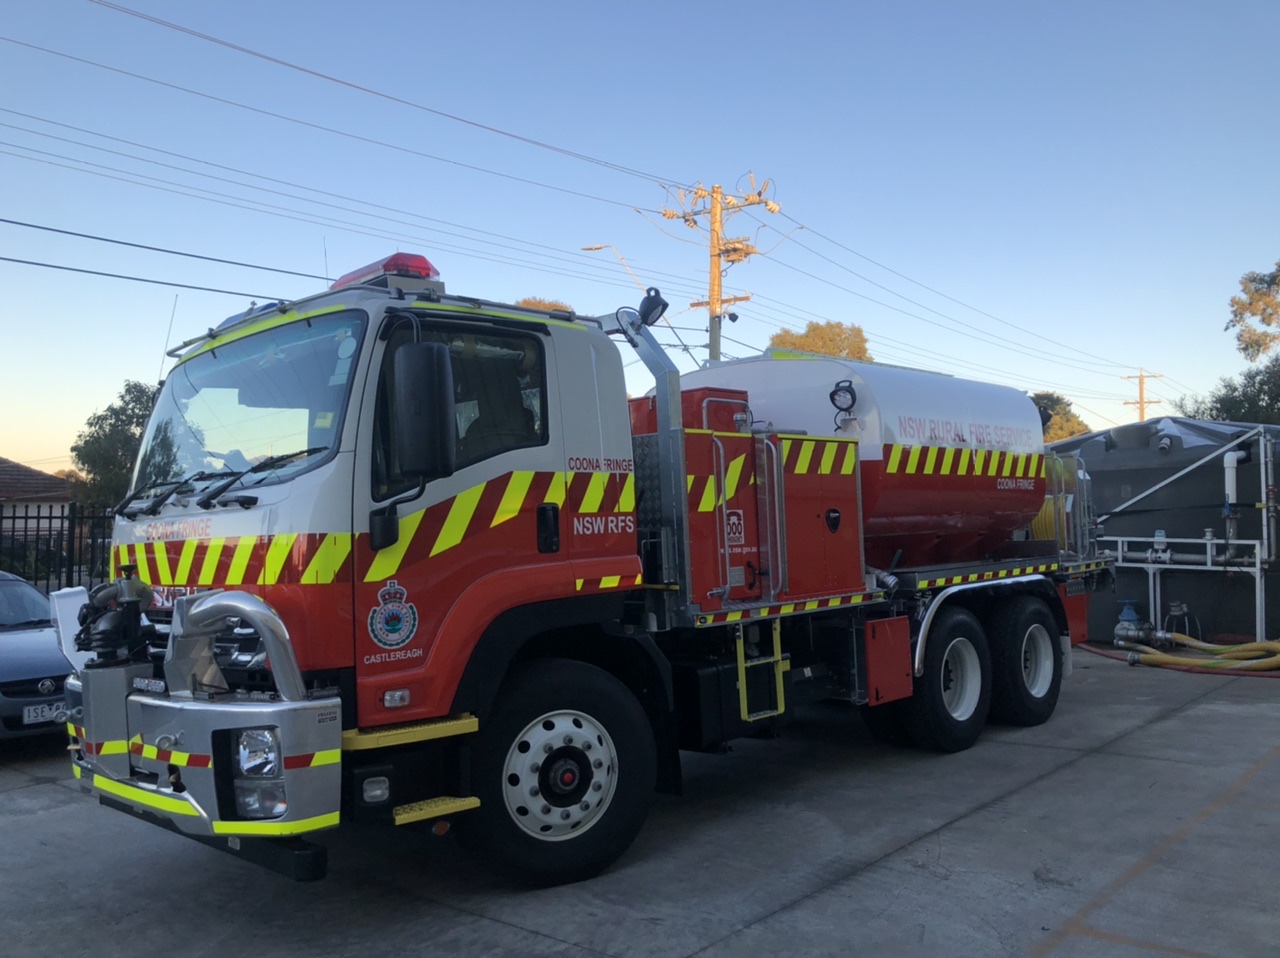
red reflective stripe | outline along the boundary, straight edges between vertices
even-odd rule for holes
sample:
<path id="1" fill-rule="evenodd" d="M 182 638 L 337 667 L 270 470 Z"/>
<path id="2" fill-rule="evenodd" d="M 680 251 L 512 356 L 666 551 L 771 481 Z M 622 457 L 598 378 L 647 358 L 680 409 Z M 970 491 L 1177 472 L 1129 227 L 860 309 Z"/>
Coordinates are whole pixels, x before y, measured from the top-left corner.
<path id="1" fill-rule="evenodd" d="M 284 759 L 284 769 L 291 770 L 302 768 L 309 768 L 315 756 L 315 753 L 300 754 L 302 755 L 286 756 Z"/>

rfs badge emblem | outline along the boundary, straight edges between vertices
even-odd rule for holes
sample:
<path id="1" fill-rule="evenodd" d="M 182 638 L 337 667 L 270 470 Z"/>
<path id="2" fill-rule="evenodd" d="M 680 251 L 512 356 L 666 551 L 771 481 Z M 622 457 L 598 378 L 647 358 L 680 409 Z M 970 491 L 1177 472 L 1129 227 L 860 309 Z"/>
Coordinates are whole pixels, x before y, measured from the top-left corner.
<path id="1" fill-rule="evenodd" d="M 392 579 L 379 593 L 379 604 L 371 610 L 368 623 L 369 633 L 374 642 L 383 648 L 390 650 L 398 649 L 409 643 L 417 632 L 418 615 L 414 605 L 406 602 L 407 592 Z"/>

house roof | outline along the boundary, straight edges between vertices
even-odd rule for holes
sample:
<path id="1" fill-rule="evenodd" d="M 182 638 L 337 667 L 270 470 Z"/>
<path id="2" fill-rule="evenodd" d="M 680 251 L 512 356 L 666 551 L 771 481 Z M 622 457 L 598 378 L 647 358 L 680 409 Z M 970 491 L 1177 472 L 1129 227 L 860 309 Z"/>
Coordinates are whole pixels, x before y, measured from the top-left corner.
<path id="1" fill-rule="evenodd" d="M 27 501 L 69 502 L 71 497 L 69 484 L 66 479 L 51 475 L 0 456 L 0 502 Z"/>

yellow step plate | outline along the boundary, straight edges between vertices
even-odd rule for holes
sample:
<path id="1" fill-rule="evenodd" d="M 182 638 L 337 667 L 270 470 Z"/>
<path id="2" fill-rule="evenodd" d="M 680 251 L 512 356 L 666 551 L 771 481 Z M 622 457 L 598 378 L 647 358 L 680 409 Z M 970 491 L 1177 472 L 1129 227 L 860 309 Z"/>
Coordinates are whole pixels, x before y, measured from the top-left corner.
<path id="1" fill-rule="evenodd" d="M 394 822 L 398 826 L 428 819 L 436 818 L 479 807 L 481 801 L 475 797 L 463 797 L 441 796 L 433 799 L 396 807 L 393 811 Z"/>
<path id="2" fill-rule="evenodd" d="M 478 730 L 478 720 L 474 715 L 464 714 L 454 718 L 367 730 L 347 730 L 343 732 L 342 745 L 343 750 L 359 750 L 388 747 L 472 733 Z"/>

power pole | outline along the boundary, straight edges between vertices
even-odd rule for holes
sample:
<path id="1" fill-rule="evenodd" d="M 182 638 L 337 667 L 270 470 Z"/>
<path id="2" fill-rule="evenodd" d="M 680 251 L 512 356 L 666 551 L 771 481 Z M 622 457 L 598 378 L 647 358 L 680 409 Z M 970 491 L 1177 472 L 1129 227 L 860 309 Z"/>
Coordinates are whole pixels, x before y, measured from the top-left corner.
<path id="1" fill-rule="evenodd" d="M 1146 406 L 1161 403 L 1159 399 L 1147 400 L 1145 394 L 1145 380 L 1163 378 L 1163 374 L 1147 374 L 1144 369 L 1140 368 L 1140 373 L 1136 376 L 1129 376 L 1121 377 L 1127 380 L 1137 380 L 1139 398 L 1135 401 L 1125 401 L 1125 405 L 1136 405 L 1139 410 L 1139 421 L 1146 421 Z"/>
<path id="2" fill-rule="evenodd" d="M 697 228 L 697 217 L 708 215 L 710 236 L 709 295 L 707 300 L 690 303 L 692 308 L 707 307 L 709 316 L 709 359 L 716 362 L 721 358 L 721 326 L 724 319 L 736 320 L 736 313 L 724 314 L 724 308 L 729 305 L 750 300 L 750 295 L 722 297 L 722 278 L 726 263 L 732 265 L 760 252 L 746 237 L 725 239 L 723 230 L 726 206 L 733 213 L 745 207 L 759 205 L 771 213 L 780 213 L 781 206 L 763 195 L 770 185 L 767 179 L 757 191 L 753 175 L 750 181 L 754 192 L 742 194 L 725 194 L 720 184 L 708 189 L 700 186 L 688 193 L 681 189 L 677 194 L 682 209 L 663 208 L 661 212 L 665 219 L 680 219 L 691 228 Z M 707 202 L 702 208 L 685 208 L 686 199 L 689 203 Z"/>

